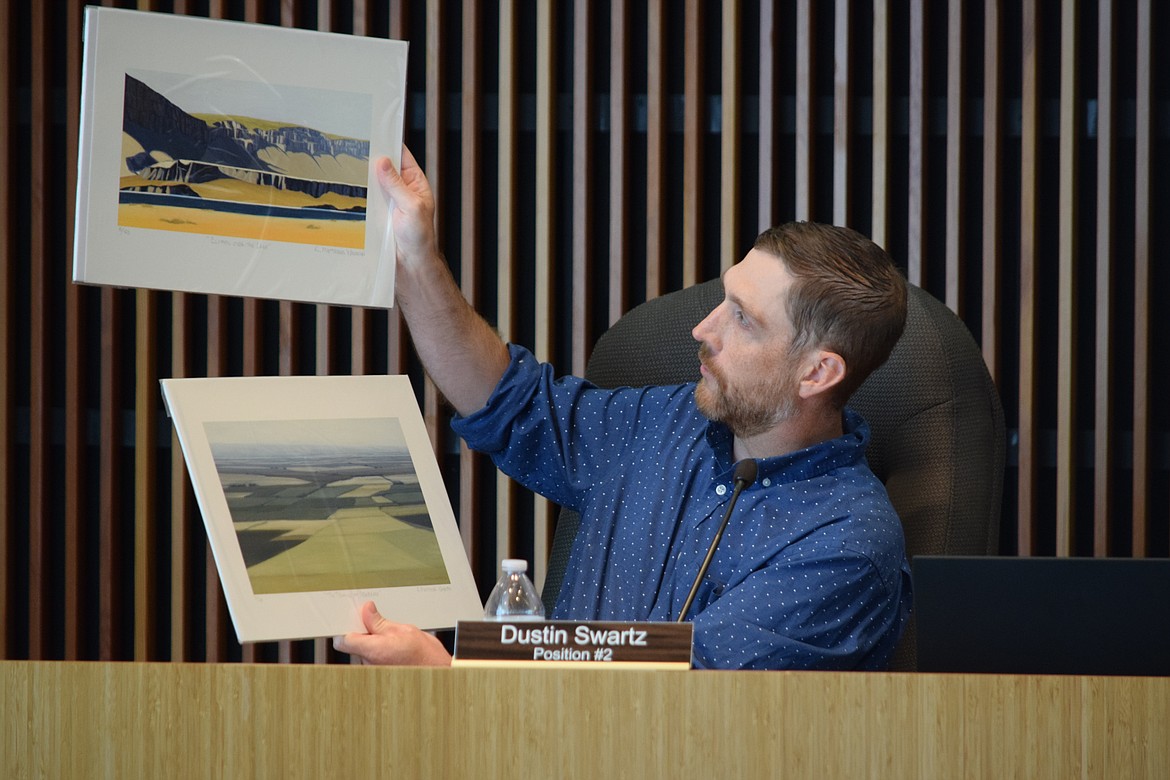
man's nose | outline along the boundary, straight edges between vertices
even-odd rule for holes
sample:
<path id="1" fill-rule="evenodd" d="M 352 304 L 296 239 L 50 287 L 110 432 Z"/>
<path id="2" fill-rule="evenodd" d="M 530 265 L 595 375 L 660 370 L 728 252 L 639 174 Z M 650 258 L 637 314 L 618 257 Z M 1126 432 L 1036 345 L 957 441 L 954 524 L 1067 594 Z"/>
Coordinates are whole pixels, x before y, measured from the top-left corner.
<path id="1" fill-rule="evenodd" d="M 712 336 L 715 331 L 715 323 L 720 307 L 717 307 L 713 310 L 692 329 L 692 336 L 696 341 L 703 342 L 710 342 Z"/>

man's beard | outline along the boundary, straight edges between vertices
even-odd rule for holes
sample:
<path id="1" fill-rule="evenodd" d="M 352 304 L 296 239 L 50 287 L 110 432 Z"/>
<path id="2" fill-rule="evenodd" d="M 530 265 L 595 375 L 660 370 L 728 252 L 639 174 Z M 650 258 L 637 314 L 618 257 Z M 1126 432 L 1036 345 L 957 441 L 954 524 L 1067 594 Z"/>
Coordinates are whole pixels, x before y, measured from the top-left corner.
<path id="1" fill-rule="evenodd" d="M 707 374 L 698 384 L 695 391 L 696 403 L 700 411 L 711 420 L 724 423 L 739 438 L 747 438 L 763 433 L 797 414 L 795 400 L 797 383 L 789 365 L 768 366 L 758 371 L 750 381 L 741 385 L 731 385 L 721 372 L 705 362 L 711 352 L 705 344 L 701 344 L 698 356 L 707 368 Z"/>

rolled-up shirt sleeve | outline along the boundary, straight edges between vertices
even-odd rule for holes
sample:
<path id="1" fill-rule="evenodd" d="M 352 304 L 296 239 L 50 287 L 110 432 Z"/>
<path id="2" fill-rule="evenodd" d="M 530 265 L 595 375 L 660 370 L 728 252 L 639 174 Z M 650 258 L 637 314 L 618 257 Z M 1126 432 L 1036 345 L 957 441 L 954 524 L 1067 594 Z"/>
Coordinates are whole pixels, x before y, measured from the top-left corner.
<path id="1" fill-rule="evenodd" d="M 555 377 L 552 366 L 538 361 L 526 348 L 509 344 L 510 363 L 484 407 L 466 417 L 456 417 L 451 427 L 471 448 L 488 455 L 499 469 L 527 488 L 563 506 L 581 509 L 584 492 L 615 462 L 635 435 L 640 422 L 639 409 L 644 391 L 639 389 L 603 390 L 578 377 Z"/>

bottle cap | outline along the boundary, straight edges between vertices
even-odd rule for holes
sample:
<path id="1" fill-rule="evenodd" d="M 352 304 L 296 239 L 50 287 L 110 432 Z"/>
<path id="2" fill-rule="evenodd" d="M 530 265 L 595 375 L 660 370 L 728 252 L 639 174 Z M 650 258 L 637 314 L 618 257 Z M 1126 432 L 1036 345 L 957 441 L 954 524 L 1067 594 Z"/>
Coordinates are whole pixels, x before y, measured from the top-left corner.
<path id="1" fill-rule="evenodd" d="M 504 572 L 526 572 L 527 568 L 527 561 L 523 559 L 503 559 L 501 563 L 501 567 Z"/>

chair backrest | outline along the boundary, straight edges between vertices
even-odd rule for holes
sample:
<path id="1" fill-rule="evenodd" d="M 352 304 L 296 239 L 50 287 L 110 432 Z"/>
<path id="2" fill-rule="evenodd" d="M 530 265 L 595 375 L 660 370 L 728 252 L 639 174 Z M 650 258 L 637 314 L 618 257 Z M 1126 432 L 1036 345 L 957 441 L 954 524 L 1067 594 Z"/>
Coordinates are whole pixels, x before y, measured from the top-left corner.
<path id="1" fill-rule="evenodd" d="M 992 555 L 997 553 L 1005 454 L 1004 420 L 1000 400 L 978 347 L 960 318 L 926 292 L 910 285 L 906 329 L 886 363 L 874 372 L 855 393 L 849 404 L 870 423 L 872 437 L 867 456 L 873 471 L 884 483 L 904 525 L 908 555 Z M 626 314 L 599 338 L 587 367 L 586 378 L 603 387 L 673 384 L 698 379 L 697 345 L 690 335 L 694 326 L 723 299 L 721 282 L 714 280 L 645 302 Z M 563 511 L 556 530 L 543 595 L 550 610 L 558 595 L 578 522 L 575 512 Z M 891 664 L 891 669 L 915 669 L 913 619 Z"/>

